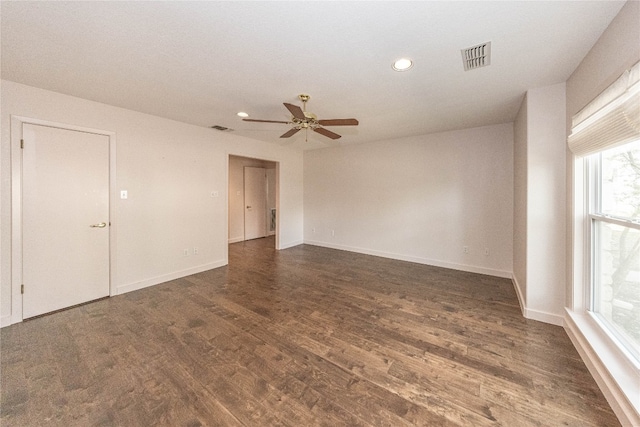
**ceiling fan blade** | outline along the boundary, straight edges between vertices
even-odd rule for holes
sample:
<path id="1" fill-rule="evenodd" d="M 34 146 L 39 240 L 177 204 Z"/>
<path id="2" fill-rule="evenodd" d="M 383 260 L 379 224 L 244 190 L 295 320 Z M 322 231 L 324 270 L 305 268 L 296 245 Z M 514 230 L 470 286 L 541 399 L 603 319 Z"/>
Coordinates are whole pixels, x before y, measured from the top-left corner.
<path id="1" fill-rule="evenodd" d="M 323 128 L 319 127 L 312 130 L 316 131 L 315 132 L 319 133 L 324 136 L 328 137 L 332 139 L 336 139 L 341 138 L 341 135 L 339 135 L 333 132 Z"/>
<path id="2" fill-rule="evenodd" d="M 359 124 L 358 120 L 354 118 L 351 118 L 347 119 L 336 119 L 322 120 L 318 120 L 318 123 L 323 126 L 355 126 Z"/>
<path id="3" fill-rule="evenodd" d="M 280 123 L 287 124 L 290 123 L 286 121 L 282 121 L 264 120 L 252 119 L 248 119 L 244 118 L 246 119 L 242 119 L 243 121 L 254 122 L 273 123 Z"/>
<path id="4" fill-rule="evenodd" d="M 301 120 L 305 120 L 306 118 L 302 109 L 298 106 L 293 104 L 285 103 L 284 102 L 284 106 L 290 111 L 293 116 L 294 117 Z"/>
<path id="5" fill-rule="evenodd" d="M 281 138 L 288 138 L 290 137 L 299 131 L 300 129 L 293 128 L 284 134 L 279 137 Z"/>

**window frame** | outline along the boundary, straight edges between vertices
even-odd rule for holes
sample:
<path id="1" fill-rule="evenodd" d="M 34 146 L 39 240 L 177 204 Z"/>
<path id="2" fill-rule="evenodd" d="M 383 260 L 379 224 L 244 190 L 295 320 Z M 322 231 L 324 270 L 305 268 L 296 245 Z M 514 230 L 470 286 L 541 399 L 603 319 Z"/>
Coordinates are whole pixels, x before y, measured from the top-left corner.
<path id="1" fill-rule="evenodd" d="M 633 117 L 631 121 L 624 112 L 633 111 L 640 99 L 640 60 L 626 70 L 604 90 L 571 117 L 567 148 L 568 189 L 567 224 L 569 233 L 568 248 L 568 290 L 565 320 L 565 329 L 572 342 L 621 422 L 626 425 L 640 425 L 640 362 L 615 340 L 590 309 L 591 293 L 591 268 L 593 261 L 591 254 L 593 219 L 589 216 L 594 197 L 588 194 L 589 179 L 587 155 L 639 138 L 640 117 Z"/>
<path id="2" fill-rule="evenodd" d="M 626 343 L 627 337 L 610 324 L 609 320 L 596 310 L 596 304 L 599 290 L 596 285 L 600 271 L 599 264 L 596 259 L 599 248 L 599 234 L 596 230 L 600 222 L 636 229 L 640 231 L 640 221 L 617 217 L 600 213 L 602 209 L 602 154 L 604 150 L 592 154 L 584 158 L 583 186 L 584 208 L 584 247 L 583 272 L 585 281 L 583 290 L 582 307 L 608 341 L 620 351 L 636 368 L 640 370 L 640 353 L 633 349 Z"/>
<path id="3" fill-rule="evenodd" d="M 570 284 L 567 297 L 567 304 L 564 322 L 565 331 L 611 406 L 623 424 L 640 425 L 640 365 L 627 351 L 616 344 L 614 339 L 609 335 L 597 317 L 588 310 L 591 262 L 589 249 L 590 223 L 588 216 L 590 199 L 586 191 L 588 183 L 587 162 L 585 156 L 575 156 L 568 150 L 569 161 L 570 199 L 567 218 L 570 232 L 569 274 L 567 278 Z"/>

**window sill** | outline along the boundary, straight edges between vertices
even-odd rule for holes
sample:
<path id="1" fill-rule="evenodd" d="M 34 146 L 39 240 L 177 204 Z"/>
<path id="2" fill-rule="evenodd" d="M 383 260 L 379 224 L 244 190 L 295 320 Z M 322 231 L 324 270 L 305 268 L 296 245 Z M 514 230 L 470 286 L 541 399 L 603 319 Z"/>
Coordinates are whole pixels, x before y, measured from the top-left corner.
<path id="1" fill-rule="evenodd" d="M 571 340 L 611 406 L 623 425 L 640 426 L 640 366 L 619 348 L 612 341 L 589 314 L 585 312 L 578 312 L 567 309 L 565 319 L 565 328 Z"/>

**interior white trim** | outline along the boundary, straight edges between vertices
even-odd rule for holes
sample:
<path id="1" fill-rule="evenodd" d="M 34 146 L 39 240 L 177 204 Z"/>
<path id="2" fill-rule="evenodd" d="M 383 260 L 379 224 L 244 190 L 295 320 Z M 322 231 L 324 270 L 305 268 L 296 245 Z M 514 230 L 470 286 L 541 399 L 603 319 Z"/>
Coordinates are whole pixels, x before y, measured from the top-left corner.
<path id="1" fill-rule="evenodd" d="M 569 337 L 622 425 L 627 426 L 640 426 L 640 372 L 622 352 L 618 351 L 617 347 L 606 342 L 601 331 L 586 314 L 582 314 L 566 309 L 565 319 L 565 329 Z M 630 402 L 627 396 L 636 396 L 636 402 Z"/>
<path id="2" fill-rule="evenodd" d="M 11 313 L 8 325 L 3 317 L 1 327 L 23 321 L 23 312 L 21 288 L 22 279 L 22 156 L 20 144 L 23 134 L 23 124 L 31 124 L 104 135 L 109 138 L 109 163 L 110 225 L 110 276 L 109 281 L 110 295 L 115 295 L 114 282 L 116 275 L 116 245 L 117 227 L 115 202 L 116 198 L 116 136 L 115 132 L 20 116 L 10 115 L 11 161 L 11 199 L 12 203 L 11 212 Z"/>
<path id="3" fill-rule="evenodd" d="M 589 235 L 590 231 L 588 216 L 589 208 L 589 200 L 587 188 L 588 176 L 585 159 L 574 155 L 573 168 L 573 202 L 571 207 L 573 227 L 572 251 L 573 259 L 571 307 L 567 308 L 564 318 L 566 331 L 578 352 L 621 423 L 626 426 L 640 426 L 640 365 L 613 340 L 589 312 L 588 293 L 588 280 L 590 269 Z"/>
<path id="4" fill-rule="evenodd" d="M 301 241 L 297 241 L 282 243 L 280 247 L 276 246 L 277 251 L 278 250 L 282 250 L 297 246 L 298 246 L 305 243 L 304 241 L 300 240 Z M 276 238 L 278 235 L 279 234 L 276 234 Z"/>
<path id="5" fill-rule="evenodd" d="M 318 246 L 376 256 L 427 265 L 452 269 L 456 270 L 488 275 L 508 279 L 512 277 L 512 272 L 493 269 L 482 267 L 466 265 L 437 260 L 399 254 L 385 252 L 362 248 L 335 244 L 320 241 L 308 240 L 304 239 L 304 244 Z"/>
<path id="6" fill-rule="evenodd" d="M 0 328 L 3 327 L 8 326 L 12 324 L 12 318 L 10 314 L 8 315 L 7 315 L 0 317 Z"/>
<path id="7" fill-rule="evenodd" d="M 525 308 L 523 314 L 525 318 L 559 326 L 564 326 L 564 320 L 563 316 L 547 312 Z"/>
<path id="8" fill-rule="evenodd" d="M 259 160 L 259 161 L 275 163 L 275 207 L 277 211 L 276 220 L 276 230 L 268 235 L 275 235 L 275 249 L 279 250 L 302 244 L 302 241 L 287 245 L 281 246 L 280 240 L 281 236 L 281 224 L 280 219 L 282 215 L 280 203 L 281 192 L 280 185 L 280 160 L 266 156 L 252 156 L 245 154 L 239 154 L 235 152 L 225 151 L 226 160 L 225 167 L 226 186 L 225 197 L 226 209 L 225 213 L 226 219 L 226 236 L 229 236 L 229 199 L 230 201 L 229 186 L 230 182 L 229 177 L 230 156 Z M 228 237 L 228 244 L 240 242 L 245 240 L 243 236 L 232 238 Z M 225 250 L 227 251 L 227 261 L 228 259 L 228 246 Z"/>
<path id="9" fill-rule="evenodd" d="M 530 309 L 526 307 L 525 300 L 521 292 L 519 284 L 516 277 L 512 274 L 511 278 L 513 283 L 514 287 L 522 314 L 525 318 L 559 326 L 564 326 L 564 318 L 560 315 L 555 314 L 537 310 Z"/>
<path id="10" fill-rule="evenodd" d="M 224 175 L 225 191 L 223 191 L 224 197 L 224 234 L 228 239 L 229 233 L 229 203 L 230 198 L 229 191 L 229 164 L 230 154 L 227 150 L 225 153 L 224 171 Z M 228 245 L 224 245 L 224 255 L 225 265 L 228 264 L 229 255 L 229 250 Z"/>
<path id="11" fill-rule="evenodd" d="M 220 260 L 215 262 L 209 263 L 180 271 L 170 273 L 136 282 L 117 286 L 116 291 L 116 295 L 118 295 L 134 291 L 184 277 L 224 266 L 228 264 L 228 260 Z"/>
<path id="12" fill-rule="evenodd" d="M 513 283 L 518 300 L 521 311 L 523 316 L 526 317 L 525 314 L 526 306 L 524 297 L 521 292 L 519 284 L 515 274 L 512 274 L 511 278 Z"/>
<path id="13" fill-rule="evenodd" d="M 281 250 L 291 246 L 286 246 L 282 245 L 281 238 L 281 221 L 282 213 L 280 200 L 281 202 L 280 177 L 281 172 L 280 165 L 280 161 L 275 161 L 276 167 L 275 175 L 276 185 L 276 189 L 275 202 L 277 215 L 276 216 L 275 244 L 275 250 Z"/>

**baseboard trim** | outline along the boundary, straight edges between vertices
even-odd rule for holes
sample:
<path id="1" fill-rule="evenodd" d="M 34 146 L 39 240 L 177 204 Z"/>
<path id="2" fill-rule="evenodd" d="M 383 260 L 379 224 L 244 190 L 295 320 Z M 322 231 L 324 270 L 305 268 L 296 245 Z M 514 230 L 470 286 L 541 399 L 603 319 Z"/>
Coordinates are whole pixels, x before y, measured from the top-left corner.
<path id="1" fill-rule="evenodd" d="M 155 277 L 132 283 L 119 286 L 116 287 L 116 295 L 118 295 L 134 291 L 183 277 L 227 265 L 229 263 L 225 260 L 222 260 L 206 264 L 188 269 Z"/>
<path id="2" fill-rule="evenodd" d="M 279 250 L 285 249 L 300 245 L 304 243 L 301 239 L 300 241 L 297 241 L 281 244 Z M 244 241 L 244 237 L 239 237 L 235 238 L 228 239 L 228 244 L 236 243 Z M 268 236 L 270 236 L 275 234 L 271 234 Z"/>
<path id="3" fill-rule="evenodd" d="M 0 328 L 7 327 L 5 326 L 9 326 L 14 323 L 12 323 L 12 316 L 10 315 L 7 315 L 0 317 Z"/>
<path id="4" fill-rule="evenodd" d="M 300 241 L 296 241 L 285 243 L 281 243 L 280 247 L 277 249 L 282 250 L 287 249 L 293 247 L 298 246 L 304 243 L 301 239 Z"/>
<path id="5" fill-rule="evenodd" d="M 523 311 L 523 316 L 528 319 L 534 320 L 563 327 L 564 325 L 564 317 L 560 315 L 555 314 L 537 310 L 529 309 L 525 307 Z"/>
<path id="6" fill-rule="evenodd" d="M 524 297 L 521 292 L 519 283 L 515 275 L 513 273 L 511 277 L 518 300 L 522 315 L 525 317 L 526 304 L 524 298 Z"/>
<path id="7" fill-rule="evenodd" d="M 493 276 L 508 279 L 512 277 L 512 272 L 499 270 L 476 266 L 466 265 L 437 260 L 386 252 L 355 247 L 334 244 L 320 241 L 308 240 L 303 240 L 305 244 L 358 253 L 392 259 L 445 268 L 462 271 Z"/>
<path id="8" fill-rule="evenodd" d="M 599 355 L 594 346 L 604 349 L 604 353 L 612 353 L 609 346 L 603 344 L 596 334 L 588 334 L 593 335 L 592 340 L 588 340 L 578 323 L 587 325 L 581 315 L 573 314 L 567 308 L 564 320 L 564 329 L 614 412 L 623 426 L 640 426 L 640 399 L 634 405 L 626 396 L 640 396 L 640 375 L 637 369 L 623 361 L 614 363 L 617 373 L 612 373 L 610 369 L 603 363 L 602 358 L 617 360 L 622 359 L 612 354 L 605 354 Z M 621 387 L 618 382 L 622 380 L 626 382 Z M 626 394 L 623 387 L 628 389 Z"/>
<path id="9" fill-rule="evenodd" d="M 522 314 L 525 318 L 559 326 L 564 326 L 564 318 L 563 316 L 551 313 L 527 308 L 525 300 L 521 290 L 520 285 L 515 275 L 512 275 L 511 278 L 518 300 Z"/>

